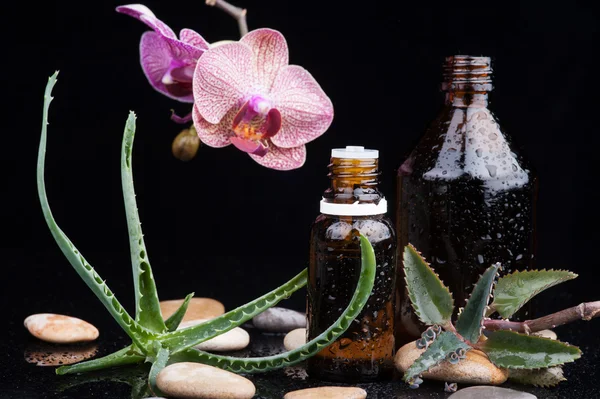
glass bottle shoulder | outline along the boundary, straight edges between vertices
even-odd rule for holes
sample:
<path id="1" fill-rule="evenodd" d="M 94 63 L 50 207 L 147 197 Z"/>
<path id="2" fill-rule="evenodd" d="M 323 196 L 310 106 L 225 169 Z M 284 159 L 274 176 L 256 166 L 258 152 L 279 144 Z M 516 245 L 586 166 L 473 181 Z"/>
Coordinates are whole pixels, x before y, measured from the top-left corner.
<path id="1" fill-rule="evenodd" d="M 393 224 L 389 218 L 385 215 L 363 216 L 339 216 L 320 214 L 312 225 L 311 234 L 314 239 L 325 241 L 345 241 L 352 242 L 358 232 L 362 233 L 373 244 L 385 241 L 395 241 L 395 234 Z"/>

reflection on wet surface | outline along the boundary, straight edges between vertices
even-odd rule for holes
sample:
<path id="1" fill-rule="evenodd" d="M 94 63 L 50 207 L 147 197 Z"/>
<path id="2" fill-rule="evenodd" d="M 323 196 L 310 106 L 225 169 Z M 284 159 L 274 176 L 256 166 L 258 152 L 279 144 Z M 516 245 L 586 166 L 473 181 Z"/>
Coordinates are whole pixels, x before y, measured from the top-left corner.
<path id="1" fill-rule="evenodd" d="M 96 355 L 98 347 L 96 343 L 77 345 L 64 345 L 44 343 L 33 343 L 27 346 L 24 352 L 24 357 L 27 362 L 41 366 L 59 366 L 77 363 L 85 360 L 90 359 Z"/>

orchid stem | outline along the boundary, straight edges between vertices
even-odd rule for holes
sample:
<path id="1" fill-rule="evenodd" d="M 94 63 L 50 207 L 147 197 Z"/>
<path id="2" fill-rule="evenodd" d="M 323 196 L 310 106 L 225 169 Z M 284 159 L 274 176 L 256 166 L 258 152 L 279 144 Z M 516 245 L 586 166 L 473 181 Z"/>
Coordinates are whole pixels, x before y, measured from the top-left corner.
<path id="1" fill-rule="evenodd" d="M 206 0 L 207 5 L 216 7 L 224 11 L 234 18 L 238 22 L 240 34 L 242 37 L 248 33 L 248 28 L 246 18 L 247 10 L 235 6 L 231 4 L 224 0 Z"/>
<path id="2" fill-rule="evenodd" d="M 564 324 L 579 320 L 584 320 L 588 321 L 596 317 L 600 316 L 600 301 L 582 303 L 576 306 L 548 315 L 536 319 L 519 322 L 506 320 L 499 320 L 485 319 L 484 324 L 485 328 L 492 331 L 499 330 L 511 330 L 527 334 L 546 329 L 551 329 Z"/>

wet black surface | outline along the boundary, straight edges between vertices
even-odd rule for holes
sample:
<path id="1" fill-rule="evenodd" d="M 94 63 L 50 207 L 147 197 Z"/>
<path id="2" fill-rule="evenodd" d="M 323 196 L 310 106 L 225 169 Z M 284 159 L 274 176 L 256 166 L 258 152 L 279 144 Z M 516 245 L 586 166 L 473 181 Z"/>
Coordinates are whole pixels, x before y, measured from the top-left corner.
<path id="1" fill-rule="evenodd" d="M 147 393 L 145 380 L 148 369 L 144 366 L 123 368 L 74 376 L 58 376 L 54 374 L 55 367 L 39 367 L 26 361 L 25 354 L 32 349 L 39 350 L 41 342 L 31 336 L 23 326 L 24 317 L 34 313 L 51 312 L 81 317 L 97 326 L 101 334 L 98 340 L 98 357 L 129 345 L 127 337 L 63 259 L 60 253 L 53 252 L 48 254 L 21 254 L 6 260 L 3 278 L 4 290 L 0 293 L 4 310 L 4 321 L 0 330 L 0 399 L 143 398 Z M 153 266 L 162 300 L 183 297 L 187 292 L 196 291 L 196 296 L 208 296 L 221 300 L 229 310 L 275 287 L 267 287 L 262 273 L 247 273 L 247 263 L 224 257 L 203 259 L 204 264 L 228 264 L 229 273 L 205 278 L 206 269 L 187 267 L 179 269 L 169 268 L 170 259 L 154 258 Z M 508 383 L 504 386 L 533 393 L 539 398 L 556 399 L 561 398 L 600 398 L 600 355 L 598 333 L 600 319 L 589 322 L 578 322 L 556 328 L 560 339 L 579 346 L 583 352 L 582 358 L 564 367 L 567 381 L 554 388 L 544 389 Z M 288 391 L 316 386 L 333 384 L 308 378 L 301 364 L 280 371 L 248 376 L 257 386 L 256 399 L 280 399 Z M 368 391 L 368 398 L 392 399 L 407 398 L 445 398 L 450 395 L 443 392 L 443 383 L 427 380 L 415 391 L 398 380 L 379 383 L 357 384 Z M 131 309 L 133 294 L 126 254 L 115 254 L 115 258 L 125 260 L 123 268 L 117 268 L 113 262 L 99 261 L 95 266 L 125 307 Z M 546 312 L 578 304 L 585 297 L 592 301 L 592 293 L 576 290 L 577 285 L 574 281 L 571 286 L 548 291 L 539 305 Z M 282 352 L 283 334 L 266 334 L 251 329 L 251 346 L 245 350 L 235 353 L 240 356 L 262 356 Z M 278 260 L 263 257 L 260 268 L 271 271 L 270 280 L 285 281 L 303 267 L 298 261 L 282 269 Z M 280 305 L 301 310 L 305 302 L 305 291 L 301 290 Z M 87 255 L 90 261 L 100 256 Z M 30 266 L 35 267 L 36 272 L 32 274 Z M 250 258 L 252 264 L 258 264 Z"/>

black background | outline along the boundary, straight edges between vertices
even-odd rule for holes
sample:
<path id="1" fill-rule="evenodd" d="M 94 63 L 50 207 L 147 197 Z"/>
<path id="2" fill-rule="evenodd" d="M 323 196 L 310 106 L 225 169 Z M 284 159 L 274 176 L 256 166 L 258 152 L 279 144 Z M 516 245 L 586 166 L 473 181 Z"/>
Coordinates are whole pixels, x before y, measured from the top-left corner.
<path id="1" fill-rule="evenodd" d="M 46 175 L 48 195 L 57 222 L 128 307 L 132 301 L 128 243 L 120 183 L 119 160 L 123 127 L 130 109 L 138 115 L 133 164 L 138 203 L 149 254 L 163 299 L 182 297 L 189 292 L 218 298 L 229 308 L 273 288 L 299 272 L 308 262 L 308 235 L 326 185 L 330 148 L 356 144 L 380 150 L 383 190 L 393 208 L 395 171 L 442 105 L 441 66 L 445 56 L 456 54 L 493 56 L 495 88 L 490 107 L 539 172 L 540 186 L 538 209 L 538 267 L 578 271 L 580 278 L 556 289 L 547 298 L 570 294 L 560 305 L 571 306 L 585 300 L 597 300 L 598 230 L 598 107 L 597 92 L 598 10 L 583 2 L 404 2 L 390 1 L 354 2 L 296 2 L 276 0 L 240 0 L 237 5 L 248 8 L 249 29 L 268 27 L 281 31 L 289 42 L 290 62 L 308 69 L 333 101 L 336 116 L 328 132 L 308 145 L 308 158 L 303 168 L 285 173 L 264 168 L 233 147 L 218 149 L 202 146 L 194 160 L 184 163 L 171 156 L 171 141 L 182 128 L 169 120 L 171 108 L 184 115 L 190 106 L 164 97 L 149 85 L 139 65 L 138 40 L 147 27 L 133 18 L 114 12 L 118 2 L 13 2 L 3 5 L 2 140 L 0 145 L 2 281 L 2 304 L 10 304 L 9 325 L 18 328 L 27 314 L 52 311 L 87 317 L 99 323 L 109 318 L 63 258 L 44 222 L 36 192 L 35 173 L 44 86 L 52 72 L 61 70 L 50 113 Z M 237 23 L 222 12 L 197 1 L 147 1 L 146 5 L 177 32 L 184 27 L 196 30 L 210 42 L 238 38 Z M 304 299 L 300 293 L 287 306 L 303 309 Z"/>

